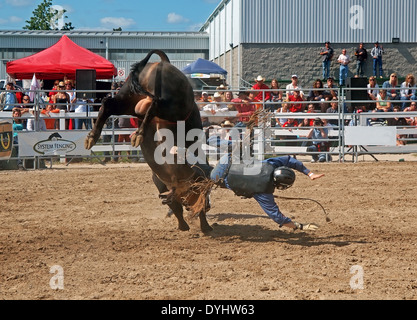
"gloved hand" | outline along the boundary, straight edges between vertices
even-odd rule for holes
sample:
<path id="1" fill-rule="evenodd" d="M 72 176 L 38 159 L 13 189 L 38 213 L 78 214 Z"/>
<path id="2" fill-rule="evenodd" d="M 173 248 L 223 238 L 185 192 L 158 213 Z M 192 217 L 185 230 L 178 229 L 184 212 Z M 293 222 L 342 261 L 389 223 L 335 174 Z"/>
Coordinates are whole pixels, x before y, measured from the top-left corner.
<path id="1" fill-rule="evenodd" d="M 293 222 L 296 227 L 296 229 L 307 231 L 314 231 L 318 229 L 319 227 L 318 225 L 311 223 L 304 224 L 296 222 Z"/>

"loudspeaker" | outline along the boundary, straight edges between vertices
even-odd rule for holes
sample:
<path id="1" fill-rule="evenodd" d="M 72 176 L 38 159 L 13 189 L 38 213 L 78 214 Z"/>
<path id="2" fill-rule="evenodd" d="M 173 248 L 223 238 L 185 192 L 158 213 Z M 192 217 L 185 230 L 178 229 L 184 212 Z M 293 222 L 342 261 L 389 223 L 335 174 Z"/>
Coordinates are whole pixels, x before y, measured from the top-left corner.
<path id="1" fill-rule="evenodd" d="M 97 93 L 93 92 L 84 92 L 81 90 L 96 90 L 96 70 L 92 69 L 77 69 L 76 72 L 76 81 L 77 99 L 95 99 Z"/>
<path id="2" fill-rule="evenodd" d="M 367 90 L 367 86 L 368 82 L 367 78 L 360 78 L 350 77 L 346 79 L 346 100 L 351 100 L 355 101 L 364 100 L 368 100 Z M 347 106 L 350 107 L 364 106 L 368 104 L 366 103 L 349 103 L 348 101 Z M 349 90 L 349 88 L 365 88 L 365 90 Z"/>

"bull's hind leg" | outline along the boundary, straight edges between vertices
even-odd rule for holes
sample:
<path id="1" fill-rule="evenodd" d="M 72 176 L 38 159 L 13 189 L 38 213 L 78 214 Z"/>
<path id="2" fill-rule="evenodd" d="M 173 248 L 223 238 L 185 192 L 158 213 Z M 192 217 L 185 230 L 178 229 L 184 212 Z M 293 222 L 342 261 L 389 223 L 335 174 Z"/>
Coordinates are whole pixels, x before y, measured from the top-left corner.
<path id="1" fill-rule="evenodd" d="M 201 230 L 203 233 L 207 233 L 213 231 L 213 229 L 209 224 L 206 217 L 206 213 L 204 210 L 199 213 L 200 225 Z"/>
<path id="2" fill-rule="evenodd" d="M 190 228 L 186 221 L 185 220 L 183 214 L 183 205 L 174 199 L 165 199 L 167 200 L 165 204 L 167 204 L 172 211 L 176 217 L 178 221 L 178 228 L 182 231 L 188 231 Z M 169 191 L 165 184 L 154 174 L 152 176 L 153 181 L 155 184 L 160 194 L 161 195 Z"/>

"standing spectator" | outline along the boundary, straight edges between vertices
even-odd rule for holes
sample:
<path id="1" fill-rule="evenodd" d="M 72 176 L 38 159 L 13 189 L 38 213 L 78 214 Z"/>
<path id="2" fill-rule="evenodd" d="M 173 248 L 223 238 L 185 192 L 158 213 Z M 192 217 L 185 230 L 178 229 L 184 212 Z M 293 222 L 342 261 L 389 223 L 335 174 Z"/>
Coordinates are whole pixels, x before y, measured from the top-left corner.
<path id="1" fill-rule="evenodd" d="M 76 113 L 86 113 L 86 116 L 87 115 L 89 111 L 93 111 L 89 103 L 90 103 L 94 102 L 90 99 L 85 98 L 81 99 L 76 99 L 75 104 L 71 106 L 71 110 L 69 111 Z M 91 119 L 85 118 L 75 118 L 73 119 L 74 123 L 74 129 L 77 130 L 81 130 L 83 127 L 83 123 L 85 127 L 85 129 L 90 129 L 92 128 Z"/>
<path id="2" fill-rule="evenodd" d="M 320 54 L 323 58 L 322 64 L 323 74 L 323 79 L 326 79 L 330 77 L 330 68 L 332 57 L 333 59 L 334 52 L 333 48 L 330 46 L 330 42 L 328 40 L 325 44 L 325 47 L 321 50 Z"/>
<path id="3" fill-rule="evenodd" d="M 402 90 L 400 92 L 401 99 L 402 101 L 416 100 L 416 89 L 410 89 L 416 86 L 415 78 L 413 74 L 407 74 L 405 80 L 401 85 Z M 403 101 L 402 107 L 402 111 L 406 108 L 408 103 L 404 102 Z"/>
<path id="4" fill-rule="evenodd" d="M 390 76 L 390 79 L 384 82 L 382 88 L 386 90 L 387 92 L 387 96 L 389 100 L 399 100 L 401 99 L 400 94 L 398 83 L 398 77 L 396 73 L 392 73 Z"/>
<path id="5" fill-rule="evenodd" d="M 44 118 L 45 126 L 46 124 L 46 129 L 49 130 L 59 129 L 58 123 L 57 119 L 51 118 L 50 114 L 53 113 L 58 113 L 61 111 L 60 110 L 56 108 L 54 104 L 50 103 L 48 104 L 46 104 L 45 109 L 42 109 L 41 114 L 43 114 L 47 116 L 47 117 Z"/>
<path id="6" fill-rule="evenodd" d="M 16 94 L 10 90 L 15 90 L 14 85 L 11 81 L 6 84 L 6 90 L 0 94 L 0 111 L 13 111 L 13 109 L 17 106 L 18 100 Z"/>
<path id="7" fill-rule="evenodd" d="M 293 91 L 297 88 L 300 92 L 301 97 L 304 99 L 304 93 L 298 83 L 298 76 L 295 74 L 293 74 L 291 78 L 292 82 L 286 86 L 286 97 L 287 101 L 289 97 L 291 95 L 293 95 Z"/>
<path id="8" fill-rule="evenodd" d="M 372 76 L 369 79 L 369 83 L 367 84 L 368 92 L 367 90 L 369 100 L 377 100 L 377 98 L 379 91 L 379 86 L 376 81 L 376 77 Z"/>
<path id="9" fill-rule="evenodd" d="M 379 66 L 379 74 L 380 78 L 383 78 L 383 68 L 382 55 L 384 54 L 384 50 L 381 44 L 381 46 L 380 47 L 378 40 L 376 43 L 375 41 L 374 47 L 371 51 L 371 55 L 373 58 L 373 74 L 376 78 L 377 74 L 377 70 Z"/>
<path id="10" fill-rule="evenodd" d="M 197 102 L 197 104 L 199 108 L 200 111 L 204 109 L 202 108 L 207 104 L 212 102 L 212 100 L 209 96 L 207 91 L 203 91 L 200 98 Z"/>
<path id="11" fill-rule="evenodd" d="M 256 81 L 255 85 L 252 86 L 252 90 L 263 90 L 258 92 L 256 95 L 256 99 L 259 101 L 267 101 L 271 99 L 270 91 L 264 91 L 271 89 L 264 83 L 265 79 L 260 75 L 254 80 Z"/>
<path id="12" fill-rule="evenodd" d="M 346 49 L 343 49 L 341 55 L 340 54 L 337 61 L 340 63 L 339 82 L 340 87 L 341 86 L 345 85 L 345 81 L 347 77 L 349 69 L 348 68 L 349 63 L 351 62 L 350 57 L 347 53 Z"/>
<path id="13" fill-rule="evenodd" d="M 355 56 L 357 57 L 356 70 L 356 76 L 364 77 L 365 71 L 366 62 L 368 54 L 367 55 L 367 50 L 364 48 L 364 44 L 361 42 L 355 52 Z"/>
<path id="14" fill-rule="evenodd" d="M 24 122 L 21 117 L 22 116 L 21 109 L 21 108 L 16 107 L 12 109 L 13 125 L 12 124 L 13 132 L 13 147 L 12 156 L 14 156 L 18 157 L 17 164 L 19 170 L 23 170 L 23 163 L 22 159 L 19 158 L 18 153 L 18 132 L 23 130 L 26 129 Z"/>

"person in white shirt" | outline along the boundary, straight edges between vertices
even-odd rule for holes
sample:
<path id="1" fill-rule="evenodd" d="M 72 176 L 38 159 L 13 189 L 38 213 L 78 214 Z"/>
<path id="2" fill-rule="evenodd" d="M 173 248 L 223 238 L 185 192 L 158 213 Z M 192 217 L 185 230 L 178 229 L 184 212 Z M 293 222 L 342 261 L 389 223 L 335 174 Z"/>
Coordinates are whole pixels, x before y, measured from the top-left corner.
<path id="1" fill-rule="evenodd" d="M 350 57 L 347 53 L 346 49 L 344 49 L 343 48 L 342 53 L 338 58 L 338 63 L 340 63 L 339 83 L 340 86 L 343 86 L 347 77 L 348 73 L 348 65 L 351 61 Z"/>
<path id="2" fill-rule="evenodd" d="M 229 111 L 227 104 L 225 104 L 222 100 L 222 96 L 220 93 L 216 92 L 213 97 L 214 101 L 208 104 L 203 107 L 203 111 L 210 113 L 214 116 L 215 116 L 217 112 L 225 112 Z M 224 119 L 220 117 L 209 117 L 209 121 L 212 123 L 216 124 L 220 124 Z"/>
<path id="3" fill-rule="evenodd" d="M 296 89 L 298 89 L 301 96 L 304 100 L 304 92 L 303 92 L 301 87 L 298 84 L 298 76 L 295 74 L 291 76 L 292 82 L 286 86 L 286 99 L 290 98 L 289 97 L 289 95 L 293 95 L 293 91 Z"/>

